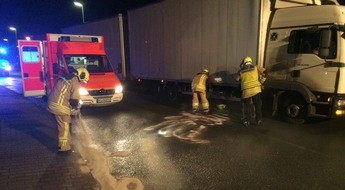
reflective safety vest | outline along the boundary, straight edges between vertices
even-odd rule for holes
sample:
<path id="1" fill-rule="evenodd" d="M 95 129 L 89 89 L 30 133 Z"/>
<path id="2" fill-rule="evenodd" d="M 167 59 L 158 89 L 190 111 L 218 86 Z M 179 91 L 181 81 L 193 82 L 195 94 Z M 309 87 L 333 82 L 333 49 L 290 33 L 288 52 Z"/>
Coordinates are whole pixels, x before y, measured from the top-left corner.
<path id="1" fill-rule="evenodd" d="M 208 78 L 209 77 L 205 74 L 200 74 L 202 73 L 198 74 L 193 78 L 192 85 L 191 84 L 192 88 L 192 91 L 201 92 L 205 92 L 206 90 L 206 82 Z"/>
<path id="2" fill-rule="evenodd" d="M 74 77 L 69 80 L 63 77 L 59 77 L 61 78 L 55 84 L 53 89 L 50 93 L 48 99 L 48 110 L 52 113 L 56 115 L 69 115 L 71 114 L 71 110 L 70 99 L 75 99 L 79 100 L 80 98 L 79 90 L 80 88 L 80 83 L 77 77 Z"/>
<path id="3" fill-rule="evenodd" d="M 258 68 L 255 66 L 250 66 L 242 70 L 240 70 L 240 75 L 242 94 L 242 98 L 248 98 L 253 96 L 259 93 L 261 93 L 261 84 L 259 80 L 259 75 Z"/>

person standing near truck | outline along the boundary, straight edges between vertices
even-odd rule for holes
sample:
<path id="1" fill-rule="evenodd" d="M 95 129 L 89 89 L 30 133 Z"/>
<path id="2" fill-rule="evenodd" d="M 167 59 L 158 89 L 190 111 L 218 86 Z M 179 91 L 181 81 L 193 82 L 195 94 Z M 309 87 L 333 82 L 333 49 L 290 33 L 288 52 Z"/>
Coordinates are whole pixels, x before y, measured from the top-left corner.
<path id="1" fill-rule="evenodd" d="M 242 110 L 244 118 L 242 123 L 247 126 L 253 123 L 257 125 L 260 125 L 262 121 L 262 102 L 260 94 L 261 94 L 264 82 L 267 74 L 265 68 L 254 65 L 251 58 L 247 56 L 243 60 L 240 66 L 240 69 L 237 74 L 236 79 L 238 81 L 240 81 L 242 94 L 242 106 L 243 106 Z"/>
<path id="2" fill-rule="evenodd" d="M 209 103 L 206 96 L 206 85 L 208 81 L 209 72 L 207 69 L 203 69 L 201 73 L 197 73 L 194 77 L 191 85 L 193 94 L 192 105 L 192 112 L 195 113 L 196 113 L 199 107 L 199 102 L 201 101 L 202 109 L 203 107 L 203 112 L 204 114 L 208 114 L 209 112 Z M 200 97 L 200 101 L 199 100 Z"/>
<path id="3" fill-rule="evenodd" d="M 55 115 L 56 123 L 57 121 L 58 135 L 58 151 L 67 152 L 71 150 L 71 141 L 70 128 L 72 109 L 77 110 L 81 109 L 79 104 L 80 96 L 79 92 L 80 86 L 80 82 L 87 82 L 89 79 L 89 75 L 88 71 L 84 68 L 78 68 L 75 73 L 71 73 L 61 76 L 55 84 L 54 87 L 49 95 L 48 100 L 48 111 Z"/>

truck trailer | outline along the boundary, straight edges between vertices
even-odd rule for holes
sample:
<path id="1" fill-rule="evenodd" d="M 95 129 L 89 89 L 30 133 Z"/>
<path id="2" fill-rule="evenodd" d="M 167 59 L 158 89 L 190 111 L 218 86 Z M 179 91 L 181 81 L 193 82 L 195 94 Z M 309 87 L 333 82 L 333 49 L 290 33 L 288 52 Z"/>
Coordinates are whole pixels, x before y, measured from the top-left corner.
<path id="1" fill-rule="evenodd" d="M 122 86 L 111 65 L 107 58 L 104 48 L 104 36 L 84 35 L 60 34 L 54 34 L 48 33 L 45 41 L 31 40 L 18 40 L 24 93 L 24 97 L 33 96 L 39 96 L 46 97 L 53 88 L 55 83 L 63 74 L 73 72 L 80 68 L 86 68 L 90 74 L 90 78 L 88 83 L 81 83 L 80 93 L 82 106 L 106 106 L 115 104 L 121 101 L 123 97 Z"/>
<path id="2" fill-rule="evenodd" d="M 265 109 L 271 108 L 272 115 L 281 115 L 288 121 L 294 123 L 304 123 L 309 117 L 337 118 L 345 116 L 345 24 L 344 6 L 339 5 L 338 1 L 324 0 L 224 0 L 164 0 L 164 1 L 136 9 L 129 10 L 127 14 L 117 16 L 118 21 L 106 24 L 117 30 L 112 34 L 118 37 L 118 43 L 114 49 L 121 50 L 107 52 L 115 55 L 124 81 L 132 81 L 142 88 L 149 87 L 165 92 L 174 100 L 178 95 L 191 93 L 191 81 L 194 75 L 204 69 L 208 69 L 210 73 L 211 87 L 211 97 L 232 100 L 239 100 L 238 83 L 234 77 L 244 56 L 250 56 L 257 65 L 265 67 L 268 72 L 268 76 L 264 86 L 263 96 L 272 102 L 264 105 Z M 76 32 L 87 31 L 98 22 L 62 29 L 69 32 Z M 104 33 L 105 27 L 97 29 L 100 34 Z"/>

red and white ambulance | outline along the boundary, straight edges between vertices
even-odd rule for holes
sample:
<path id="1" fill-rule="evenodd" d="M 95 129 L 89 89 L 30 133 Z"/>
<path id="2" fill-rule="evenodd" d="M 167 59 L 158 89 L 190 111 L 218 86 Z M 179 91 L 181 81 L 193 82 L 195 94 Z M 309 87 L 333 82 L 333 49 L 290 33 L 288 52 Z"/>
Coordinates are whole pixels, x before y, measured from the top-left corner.
<path id="1" fill-rule="evenodd" d="M 45 96 L 49 94 L 58 78 L 65 73 L 69 73 L 78 68 L 86 68 L 90 74 L 90 79 L 88 83 L 82 83 L 80 91 L 81 99 L 83 106 L 105 106 L 114 104 L 120 102 L 123 97 L 123 88 L 119 79 L 116 75 L 107 58 L 104 48 L 104 36 L 60 34 L 52 34 L 48 33 L 46 36 L 46 41 L 22 40 L 18 41 L 24 93 L 24 97 L 33 96 Z"/>

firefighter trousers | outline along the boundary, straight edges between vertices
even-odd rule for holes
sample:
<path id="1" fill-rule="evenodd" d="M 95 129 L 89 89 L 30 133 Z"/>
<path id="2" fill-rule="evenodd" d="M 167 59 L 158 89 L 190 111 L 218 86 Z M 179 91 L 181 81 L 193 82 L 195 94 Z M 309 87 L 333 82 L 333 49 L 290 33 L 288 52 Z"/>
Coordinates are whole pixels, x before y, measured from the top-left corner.
<path id="1" fill-rule="evenodd" d="M 260 92 L 252 97 L 247 98 L 243 99 L 243 110 L 244 120 L 250 121 L 251 120 L 256 120 L 256 122 L 261 121 L 262 119 L 262 102 L 260 94 Z"/>
<path id="2" fill-rule="evenodd" d="M 55 115 L 55 118 L 57 122 L 58 132 L 58 143 L 59 151 L 67 151 L 71 150 L 71 136 L 70 132 L 71 116 L 69 115 Z"/>
<path id="3" fill-rule="evenodd" d="M 194 91 L 193 93 L 192 108 L 193 112 L 196 112 L 198 110 L 199 106 L 199 97 L 201 102 L 201 103 L 203 110 L 204 113 L 208 113 L 209 111 L 209 103 L 206 96 L 206 92 L 204 92 Z"/>

